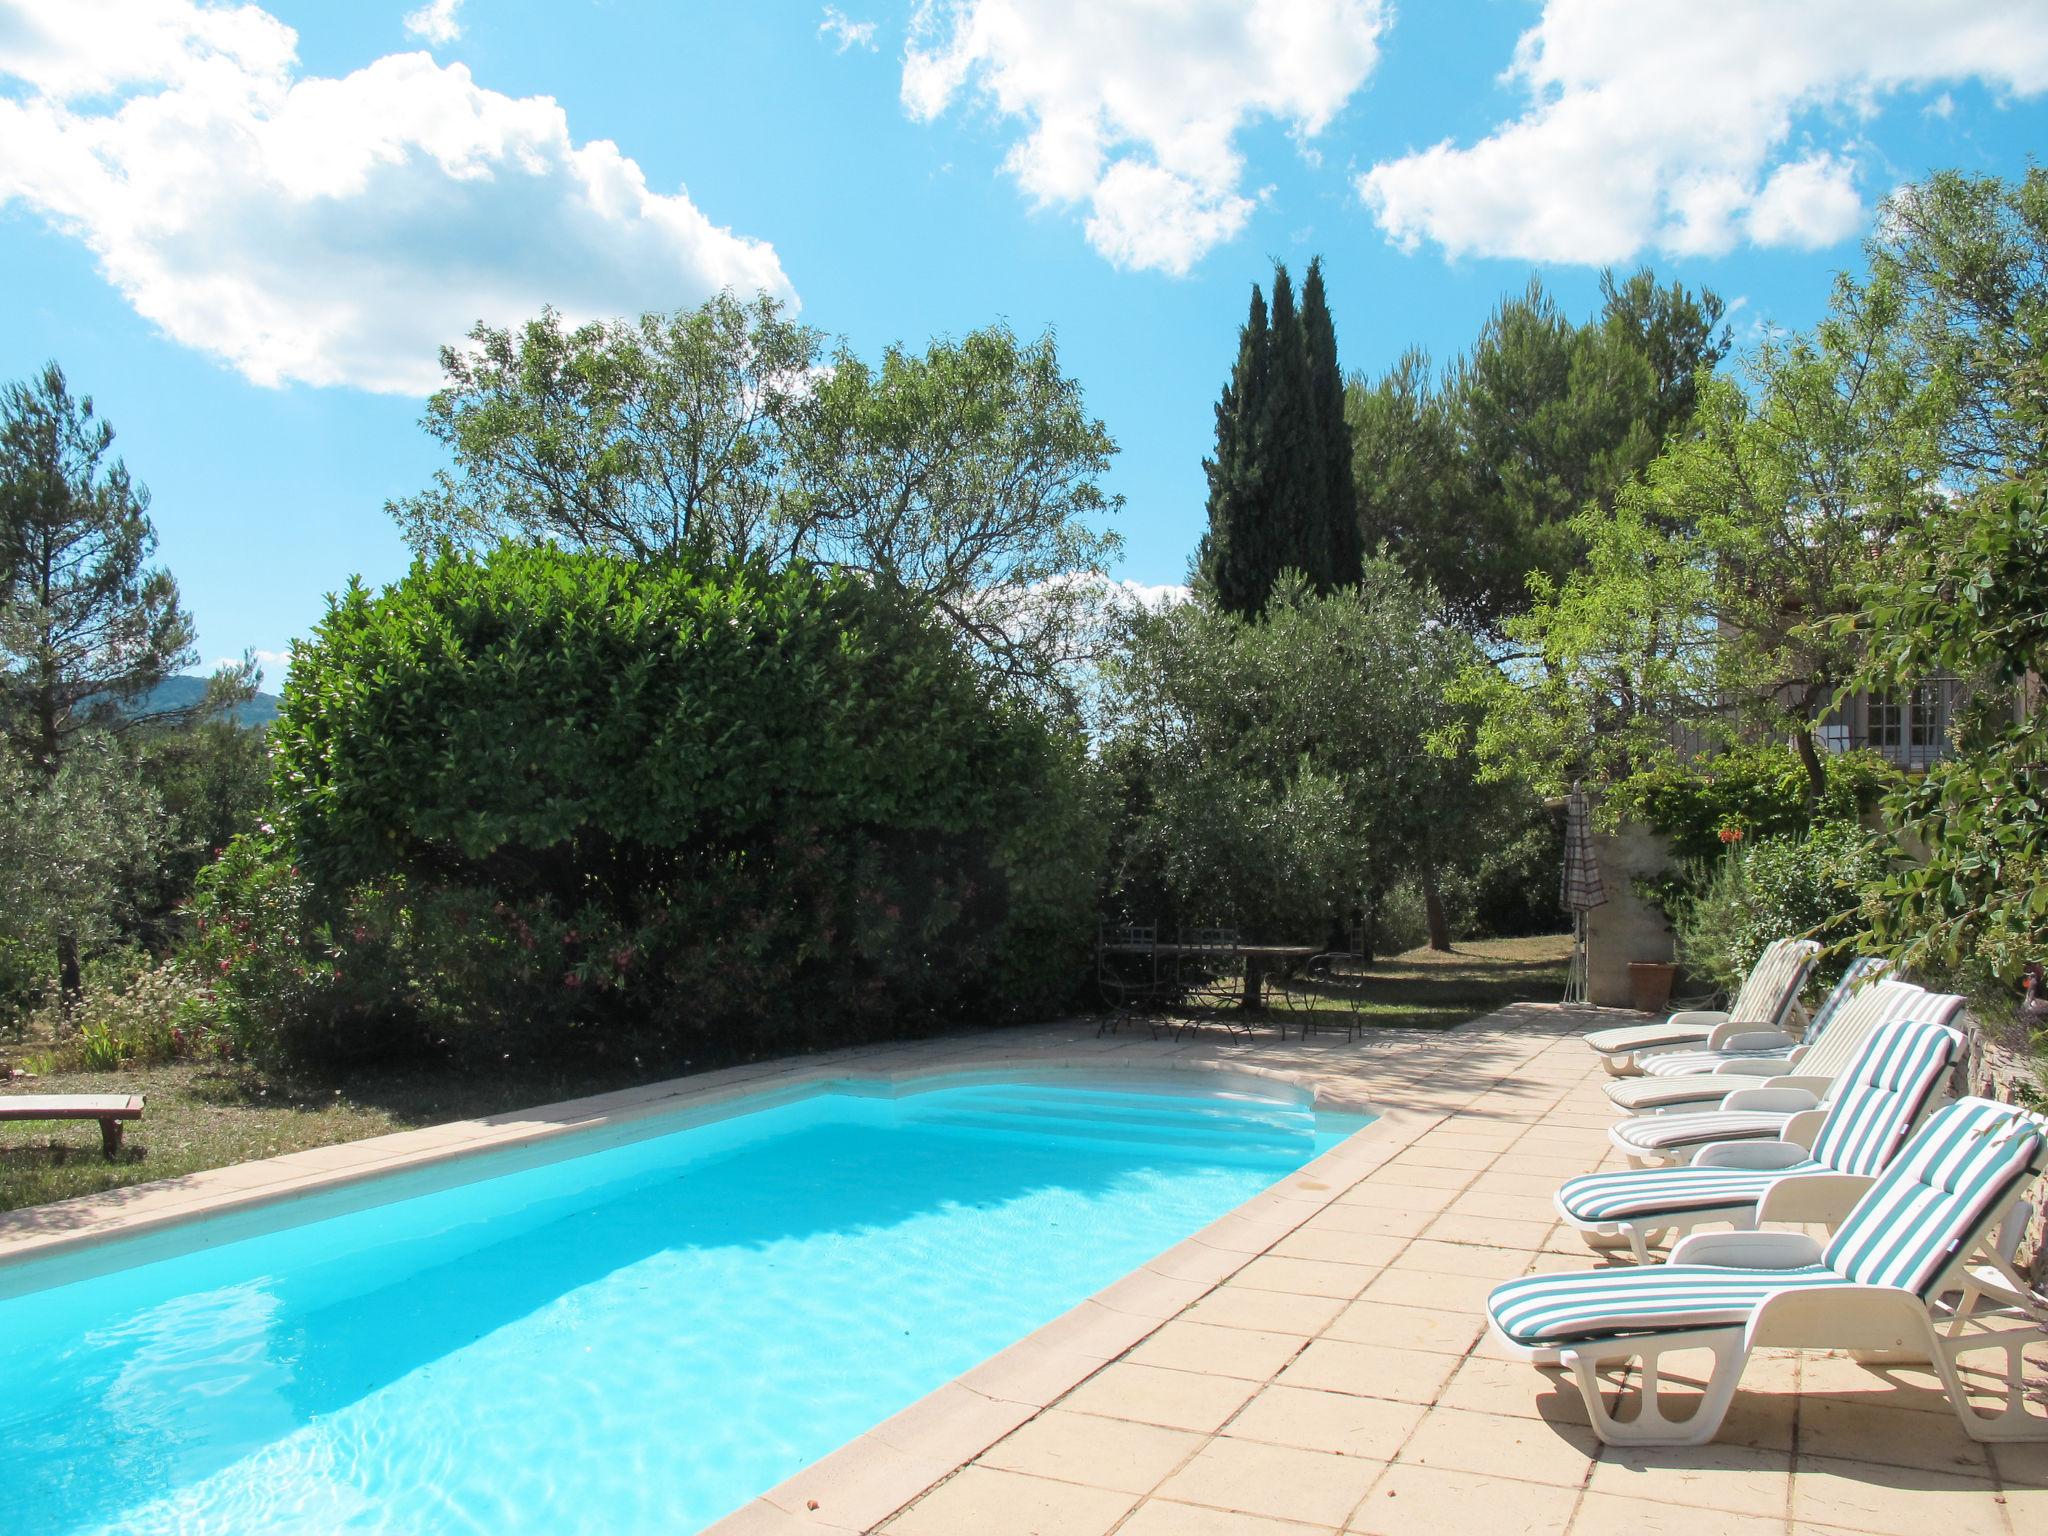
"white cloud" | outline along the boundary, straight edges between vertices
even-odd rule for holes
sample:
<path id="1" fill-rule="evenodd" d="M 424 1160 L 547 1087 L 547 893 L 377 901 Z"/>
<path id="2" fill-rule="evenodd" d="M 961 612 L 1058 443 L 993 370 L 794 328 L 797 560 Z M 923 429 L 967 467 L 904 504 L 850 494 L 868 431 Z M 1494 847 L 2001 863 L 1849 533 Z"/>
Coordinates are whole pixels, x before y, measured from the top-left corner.
<path id="1" fill-rule="evenodd" d="M 1380 0 L 1179 0 L 922 0 L 903 62 L 902 99 L 913 118 L 931 122 L 964 95 L 984 101 L 998 117 L 1028 126 L 1006 158 L 1006 168 L 1037 206 L 1086 209 L 1090 244 L 1118 266 L 1184 274 L 1204 253 L 1239 234 L 1259 197 L 1243 188 L 1244 166 L 1235 138 L 1246 125 L 1266 119 L 1284 124 L 1301 144 L 1317 136 L 1371 74 L 1389 14 Z"/>
<path id="2" fill-rule="evenodd" d="M 464 0 L 428 0 L 427 4 L 405 15 L 403 20 L 406 31 L 434 45 L 444 45 L 454 42 L 461 36 L 462 28 L 458 13 Z"/>
<path id="3" fill-rule="evenodd" d="M 834 41 L 836 45 L 835 51 L 842 54 L 855 45 L 872 52 L 876 50 L 877 23 L 871 20 L 855 22 L 836 6 L 826 5 L 817 33 Z"/>
<path id="4" fill-rule="evenodd" d="M 341 79 L 300 74 L 293 31 L 259 9 L 169 0 L 103 0 L 30 10 L 17 0 L 0 0 L 0 76 L 27 88 L 0 101 L 0 206 L 17 199 L 94 251 L 104 277 L 169 337 L 223 359 L 260 385 L 297 381 L 419 394 L 438 383 L 437 351 L 481 319 L 510 324 L 551 303 L 573 320 L 692 303 L 721 288 L 791 292 L 773 247 L 714 225 L 683 193 L 651 190 L 639 166 L 608 141 L 574 142 L 564 110 L 550 97 L 512 98 L 477 85 L 466 68 L 419 53 L 388 55 Z"/>
<path id="5" fill-rule="evenodd" d="M 1356 185 L 1390 240 L 1408 250 L 1430 241 L 1451 253 L 1582 263 L 1624 261 L 1651 247 L 1677 254 L 1719 254 L 1741 241 L 1808 248 L 1834 243 L 1856 231 L 1864 217 L 1853 145 L 1815 146 L 1802 133 L 1877 114 L 1889 93 L 1973 80 L 1999 91 L 2027 96 L 2048 88 L 2048 8 L 2035 0 L 1738 0 L 1546 0 L 1540 21 L 1521 37 L 1503 81 L 1528 93 L 1528 110 L 1468 147 L 1447 141 L 1371 167 Z"/>

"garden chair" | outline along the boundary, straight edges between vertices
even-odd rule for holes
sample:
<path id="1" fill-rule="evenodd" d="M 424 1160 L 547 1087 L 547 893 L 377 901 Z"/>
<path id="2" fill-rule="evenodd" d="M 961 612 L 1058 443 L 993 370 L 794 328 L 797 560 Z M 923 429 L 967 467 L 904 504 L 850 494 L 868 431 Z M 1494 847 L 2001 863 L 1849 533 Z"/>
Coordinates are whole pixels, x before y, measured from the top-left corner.
<path id="1" fill-rule="evenodd" d="M 1103 929 L 1097 943 L 1096 962 L 1098 993 L 1110 1011 L 1098 1026 L 1098 1036 L 1121 1022 L 1122 1014 L 1158 1001 L 1164 983 L 1156 946 L 1158 930 L 1152 925 L 1122 925 Z"/>
<path id="2" fill-rule="evenodd" d="M 1819 1110 L 1829 1102 L 1842 1079 L 1839 1071 L 1829 1077 L 1803 1073 L 1770 1079 L 1730 1091 L 1715 1107 L 1695 1110 L 1672 1110 L 1628 1118 L 1610 1127 L 1610 1142 L 1638 1167 L 1686 1162 L 1703 1146 L 1725 1142 L 1780 1138 L 1795 1116 Z M 1882 1022 L 1904 1017 L 1947 1027 L 1965 1003 L 1955 994 L 1935 994 L 1913 989 L 1919 996 L 1902 999 L 1890 989 L 1904 985 L 1887 981 L 1873 991 L 1873 1006 L 1886 1016 Z M 1837 1025 L 1836 1035 L 1848 1026 Z"/>
<path id="3" fill-rule="evenodd" d="M 1770 944 L 1758 958 L 1728 1010 L 1681 1010 L 1659 1024 L 1629 1026 L 1594 1032 L 1583 1037 L 1590 1047 L 1601 1054 L 1608 1070 L 1617 1076 L 1637 1072 L 1637 1053 L 1697 1044 L 1711 1045 L 1717 1032 L 1732 1033 L 1725 1026 L 1740 1026 L 1741 1030 L 1779 1030 L 1789 1023 L 1818 956 L 1819 943 L 1808 939 L 1783 939 Z"/>
<path id="4" fill-rule="evenodd" d="M 1929 1117 L 1882 1176 L 1862 1195 L 1826 1244 L 1803 1232 L 1696 1233 L 1680 1242 L 1665 1265 L 1521 1277 L 1494 1288 L 1487 1307 L 1492 1338 L 1519 1357 L 1570 1371 L 1598 1437 L 1613 1445 L 1699 1445 L 1716 1436 L 1751 1351 L 1761 1347 L 1830 1350 L 1931 1362 L 1966 1433 L 1984 1441 L 2048 1439 L 2048 1418 L 2028 1412 L 2021 1349 L 2048 1332 L 2048 1311 L 2011 1266 L 2019 1225 L 2030 1212 L 2020 1198 L 2048 1158 L 2043 1118 L 1984 1099 L 1967 1097 Z M 1714 1363 L 1690 1417 L 1668 1413 L 1662 1357 L 1683 1350 L 1708 1350 Z M 1959 1369 L 1963 1355 L 1991 1351 L 2005 1358 L 2002 1408 L 1980 1412 Z M 1607 1404 L 1608 1372 L 1633 1362 L 1634 1417 L 1620 1420 Z"/>
<path id="5" fill-rule="evenodd" d="M 1687 1166 L 1588 1174 L 1565 1181 L 1557 1193 L 1556 1206 L 1565 1221 L 1592 1239 L 1625 1237 L 1639 1264 L 1650 1262 L 1650 1243 L 1709 1224 L 1726 1223 L 1742 1230 L 1764 1219 L 1825 1223 L 1841 1217 L 1891 1161 L 1940 1091 L 1965 1043 L 1962 1035 L 1945 1025 L 1906 1019 L 1887 1024 L 1870 1037 L 1842 1077 L 1828 1108 L 1794 1116 L 1777 1140 L 1738 1141 L 1702 1147 Z"/>
<path id="6" fill-rule="evenodd" d="M 1608 1080 L 1604 1092 L 1618 1110 L 1633 1114 L 1710 1108 L 1737 1088 L 1754 1086 L 1792 1074 L 1829 1080 L 1838 1075 L 1873 1029 L 1892 1019 L 1908 1016 L 1909 1004 L 1924 993 L 1915 985 L 1888 976 L 1853 988 L 1847 997 L 1839 985 L 1818 1013 L 1800 1043 L 1773 1031 L 1768 1037 L 1785 1043 L 1754 1055 L 1688 1051 L 1662 1052 L 1642 1057 L 1643 1075 Z"/>

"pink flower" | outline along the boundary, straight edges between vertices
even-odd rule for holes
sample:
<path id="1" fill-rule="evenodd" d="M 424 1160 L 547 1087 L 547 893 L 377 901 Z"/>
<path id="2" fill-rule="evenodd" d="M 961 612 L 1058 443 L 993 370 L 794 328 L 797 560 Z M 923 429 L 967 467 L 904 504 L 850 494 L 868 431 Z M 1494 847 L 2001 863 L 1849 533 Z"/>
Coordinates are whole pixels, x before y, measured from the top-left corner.
<path id="1" fill-rule="evenodd" d="M 573 990 L 580 988 L 582 981 L 581 976 L 574 972 L 564 974 L 563 985 L 567 988 Z"/>

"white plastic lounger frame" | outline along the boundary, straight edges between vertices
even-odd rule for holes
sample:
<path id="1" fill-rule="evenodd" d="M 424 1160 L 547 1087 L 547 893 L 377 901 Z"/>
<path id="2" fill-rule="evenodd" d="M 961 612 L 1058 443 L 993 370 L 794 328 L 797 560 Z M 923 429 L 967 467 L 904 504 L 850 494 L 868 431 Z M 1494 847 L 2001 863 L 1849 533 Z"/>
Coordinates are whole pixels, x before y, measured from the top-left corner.
<path id="1" fill-rule="evenodd" d="M 1795 1117 L 1826 1106 L 1849 1063 L 1845 1062 L 1828 1075 L 1801 1073 L 1763 1080 L 1743 1079 L 1745 1085 L 1728 1093 L 1717 1106 L 1693 1109 L 1675 1108 L 1617 1121 L 1609 1130 L 1610 1143 L 1636 1167 L 1659 1167 L 1689 1162 L 1704 1145 L 1781 1138 Z M 1884 1016 L 1871 1030 L 1905 1016 L 1932 1024 L 1951 1025 L 1965 1000 L 1955 994 L 1934 994 L 1886 981 L 1871 995 L 1882 1002 Z M 1837 1041 L 1846 1024 L 1831 1033 Z"/>
<path id="2" fill-rule="evenodd" d="M 1604 1249 L 1616 1236 L 1626 1240 L 1639 1263 L 1651 1263 L 1650 1245 L 1705 1225 L 1726 1224 L 1740 1230 L 1755 1227 L 1765 1206 L 1779 1219 L 1828 1225 L 1840 1220 L 1892 1160 L 1941 1090 L 1966 1042 L 1953 1028 L 1908 1019 L 1886 1025 L 1866 1041 L 1827 1109 L 1796 1116 L 1782 1139 L 1734 1142 L 1702 1148 L 1689 1166 L 1588 1174 L 1565 1181 L 1555 1196 L 1561 1218 Z"/>
<path id="3" fill-rule="evenodd" d="M 1615 1445 L 1697 1445 L 1715 1438 L 1751 1351 L 1760 1347 L 1831 1349 L 1932 1363 L 1966 1432 L 1980 1441 L 2048 1440 L 2048 1416 L 2028 1412 L 2019 1350 L 2048 1332 L 2048 1311 L 2010 1262 L 2017 1225 L 2029 1211 L 2020 1198 L 2048 1158 L 2042 1117 L 1979 1098 L 1948 1105 L 1927 1121 L 1824 1246 L 1803 1232 L 1698 1233 L 1680 1243 L 1669 1265 L 1521 1278 L 1496 1287 L 1488 1302 L 1490 1332 L 1511 1354 L 1571 1371 L 1599 1438 Z M 1674 1418 L 1666 1410 L 1660 1360 L 1678 1350 L 1707 1350 L 1713 1369 L 1690 1417 Z M 1964 1354 L 1996 1350 L 2007 1360 L 2002 1409 L 1984 1414 L 1973 1407 L 1957 1364 Z M 1640 1361 L 1632 1391 L 1639 1411 L 1626 1421 L 1609 1410 L 1602 1371 Z M 1994 1321 L 2012 1325 L 1997 1333 L 1981 1331 Z"/>
<path id="4" fill-rule="evenodd" d="M 1735 1057 L 1722 1062 L 1715 1071 L 1686 1076 L 1654 1075 L 1647 1068 L 1671 1055 L 1696 1053 L 1668 1053 L 1642 1058 L 1646 1068 L 1642 1076 L 1612 1079 L 1605 1084 L 1606 1095 L 1618 1110 L 1631 1114 L 1661 1114 L 1710 1108 L 1741 1087 L 1784 1086 L 1788 1080 L 1828 1082 L 1839 1075 L 1874 1030 L 1893 1019 L 1913 1016 L 1909 1005 L 1926 995 L 1919 986 L 1889 977 L 1858 991 L 1834 1016 L 1825 1031 L 1796 1051 L 1768 1057 Z"/>
<path id="5" fill-rule="evenodd" d="M 1731 1033 L 1747 1030 L 1783 1030 L 1792 1021 L 1799 996 L 1818 956 L 1819 943 L 1805 939 L 1782 939 L 1765 948 L 1727 1010 L 1682 1010 L 1659 1024 L 1632 1026 L 1594 1032 L 1582 1038 L 1601 1055 L 1608 1070 L 1617 1075 L 1633 1073 L 1636 1053 L 1695 1044 L 1713 1044 L 1716 1032 Z"/>

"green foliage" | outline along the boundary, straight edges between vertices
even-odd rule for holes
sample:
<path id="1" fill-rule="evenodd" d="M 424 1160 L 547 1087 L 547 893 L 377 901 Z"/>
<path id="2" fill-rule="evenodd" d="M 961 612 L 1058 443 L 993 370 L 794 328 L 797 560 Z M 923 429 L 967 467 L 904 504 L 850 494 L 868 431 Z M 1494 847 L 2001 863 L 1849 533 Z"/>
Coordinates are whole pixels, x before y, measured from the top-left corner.
<path id="1" fill-rule="evenodd" d="M 1499 304 L 1468 355 L 1433 382 L 1428 357 L 1412 351 L 1379 381 L 1353 380 L 1347 404 L 1363 540 L 1397 558 L 1416 580 L 1433 585 L 1456 622 L 1489 633 L 1528 605 L 1532 575 L 1558 585 L 1576 565 L 1584 547 L 1584 530 L 1573 522 L 1588 504 L 1606 508 L 1666 444 L 1681 437 L 1693 412 L 1698 378 L 1715 367 L 1728 348 L 1721 301 L 1709 292 L 1696 297 L 1678 284 L 1662 288 L 1643 270 L 1620 282 L 1602 275 L 1603 311 L 1583 325 L 1570 321 L 1538 283 Z"/>
<path id="2" fill-rule="evenodd" d="M 286 851 L 242 856 L 205 882 L 209 944 L 256 933 L 245 952 L 209 952 L 248 1048 L 336 1063 L 354 1052 L 563 1050 L 571 1027 L 596 1027 L 579 1048 L 726 1053 L 831 1043 L 1065 998 L 1084 960 L 1103 834 L 1082 790 L 1078 742 L 1033 710 L 995 699 L 950 633 L 902 598 L 844 575 L 661 563 L 508 545 L 475 562 L 444 554 L 377 598 L 354 586 L 297 652 L 273 729 Z"/>
<path id="3" fill-rule="evenodd" d="M 1678 913 L 1676 926 L 1678 958 L 1689 971 L 1729 991 L 1737 988 L 1766 944 L 1787 936 L 1809 936 L 1824 943 L 1824 955 L 1813 985 L 1817 991 L 1832 985 L 1850 959 L 1850 941 L 1860 929 L 1866 893 L 1883 879 L 1888 862 L 1858 827 L 1836 823 L 1819 825 L 1803 836 L 1783 836 L 1739 843 L 1714 868 L 1702 894 Z"/>
<path id="4" fill-rule="evenodd" d="M 2048 709 L 2039 678 L 2048 671 L 2048 488 L 2037 482 L 1984 493 L 1907 534 L 1902 560 L 1903 579 L 1868 589 L 1855 629 L 1870 645 L 1870 682 L 1893 686 L 1941 671 L 1972 681 L 1977 689 L 1956 723 L 1955 756 L 1896 789 L 1886 803 L 1887 818 L 1901 839 L 1926 853 L 1894 873 L 1871 906 L 1872 942 L 1904 964 L 1933 971 L 1980 968 L 2008 985 L 2048 950 Z"/>
<path id="5" fill-rule="evenodd" d="M 1106 574 L 1121 542 L 1097 524 L 1121 505 L 1100 487 L 1116 446 L 1060 366 L 1052 334 L 1024 343 L 1000 323 L 915 351 L 892 345 L 874 365 L 788 318 L 768 295 L 745 304 L 726 293 L 691 311 L 565 330 L 551 311 L 514 332 L 479 325 L 469 350 L 444 351 L 445 387 L 431 399 L 422 425 L 455 456 L 428 492 L 387 505 L 417 554 L 429 557 L 444 540 L 476 551 L 509 536 L 642 560 L 758 561 L 768 568 L 841 565 L 934 610 L 999 674 L 1032 692 L 1064 694 L 1067 666 L 1094 644 L 1094 585 L 1074 578 Z"/>
<path id="6" fill-rule="evenodd" d="M 1902 773 L 1874 752 L 1856 751 L 1830 757 L 1826 794 L 1817 802 L 1810 795 L 1806 769 L 1794 752 L 1776 744 L 1741 744 L 1692 763 L 1663 762 L 1611 785 L 1601 799 L 1600 812 L 1607 824 L 1638 821 L 1669 838 L 1679 859 L 1716 859 L 1723 850 L 1722 832 L 1731 828 L 1749 839 L 1795 836 L 1825 822 L 1854 823 L 1875 809 L 1884 792 L 1901 781 Z"/>
<path id="7" fill-rule="evenodd" d="M 1452 870 L 1481 855 L 1485 843 L 1471 835 L 1500 791 L 1476 786 L 1456 743 L 1461 719 L 1443 703 L 1443 684 L 1471 654 L 1467 638 L 1431 620 L 1429 602 L 1389 561 L 1368 562 L 1359 586 L 1317 597 L 1297 578 L 1282 582 L 1259 624 L 1198 602 L 1133 619 L 1125 651 L 1110 669 L 1103 759 L 1123 801 L 1111 898 L 1128 914 L 1188 925 L 1230 924 L 1277 941 L 1338 942 L 1387 893 L 1431 864 Z"/>
<path id="8" fill-rule="evenodd" d="M 1253 618 L 1264 611 L 1284 570 L 1299 571 L 1317 594 L 1357 581 L 1361 557 L 1336 342 L 1318 259 L 1311 263 L 1299 311 L 1286 267 L 1276 266 L 1270 324 L 1263 296 L 1254 285 L 1249 316 L 1241 332 L 1238 359 L 1216 409 L 1216 450 L 1205 466 L 1209 478 L 1208 527 L 1195 559 L 1199 579 L 1220 608 Z"/>
<path id="9" fill-rule="evenodd" d="M 29 993 L 52 981 L 67 980 L 66 992 L 77 993 L 79 979 L 58 977 L 59 946 L 68 939 L 80 964 L 120 942 L 137 917 L 137 893 L 149 887 L 175 837 L 160 797 L 144 780 L 127 745 L 102 732 L 71 736 L 54 777 L 14 753 L 0 751 L 0 932 L 36 958 L 28 967 Z M 17 993 L 16 1006 L 29 998 Z"/>
<path id="10" fill-rule="evenodd" d="M 121 707 L 194 659 L 193 630 L 168 571 L 147 565 L 157 543 L 145 489 L 132 480 L 123 462 L 110 458 L 114 430 L 96 416 L 92 400 L 73 396 L 60 368 L 51 362 L 35 380 L 0 389 L 0 719 L 15 747 L 51 774 L 78 731 L 119 724 Z"/>

